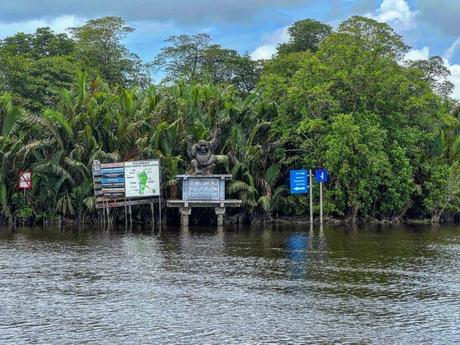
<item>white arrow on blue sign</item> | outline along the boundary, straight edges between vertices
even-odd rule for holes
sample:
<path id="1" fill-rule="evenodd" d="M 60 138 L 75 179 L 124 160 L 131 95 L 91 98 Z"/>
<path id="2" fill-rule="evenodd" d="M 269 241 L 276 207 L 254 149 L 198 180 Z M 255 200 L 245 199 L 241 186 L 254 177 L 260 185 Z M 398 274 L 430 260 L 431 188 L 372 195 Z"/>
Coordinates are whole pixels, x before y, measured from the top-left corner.
<path id="1" fill-rule="evenodd" d="M 290 190 L 291 194 L 297 194 L 308 193 L 309 184 L 308 181 L 308 171 L 306 170 L 291 170 L 290 173 Z"/>
<path id="2" fill-rule="evenodd" d="M 319 169 L 315 171 L 315 178 L 316 182 L 321 183 L 328 182 L 329 175 L 327 170 L 325 169 Z"/>

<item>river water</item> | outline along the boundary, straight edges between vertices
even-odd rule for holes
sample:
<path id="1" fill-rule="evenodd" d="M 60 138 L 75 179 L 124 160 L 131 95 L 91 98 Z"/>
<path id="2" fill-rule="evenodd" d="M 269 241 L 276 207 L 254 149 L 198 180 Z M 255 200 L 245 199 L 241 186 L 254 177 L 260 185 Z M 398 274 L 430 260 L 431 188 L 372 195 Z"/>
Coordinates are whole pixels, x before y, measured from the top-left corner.
<path id="1" fill-rule="evenodd" d="M 259 227 L 217 229 L 213 228 L 164 228 L 160 231 L 147 228 L 101 230 L 89 228 L 77 229 L 0 229 L 0 344 L 270 344 L 275 343 L 298 344 L 460 344 L 460 227 L 379 227 L 353 228 L 333 227 L 318 228 L 265 226 Z"/>

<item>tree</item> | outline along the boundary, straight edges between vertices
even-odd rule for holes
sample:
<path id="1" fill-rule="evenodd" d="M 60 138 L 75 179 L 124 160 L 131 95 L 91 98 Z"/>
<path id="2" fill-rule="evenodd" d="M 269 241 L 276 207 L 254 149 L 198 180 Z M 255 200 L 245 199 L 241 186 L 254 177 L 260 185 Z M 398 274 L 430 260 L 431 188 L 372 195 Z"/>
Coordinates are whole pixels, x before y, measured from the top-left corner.
<path id="1" fill-rule="evenodd" d="M 14 104 L 11 94 L 6 93 L 0 97 L 0 185 L 0 205 L 2 209 L 0 213 L 0 219 L 2 215 L 8 218 L 12 217 L 12 197 L 16 189 L 16 184 L 11 181 L 15 181 L 19 167 L 18 157 L 20 149 L 24 142 L 25 136 L 20 130 L 19 122 L 23 119 L 24 115 L 22 108 Z"/>
<path id="2" fill-rule="evenodd" d="M 448 97 L 448 73 L 439 58 L 401 64 L 401 58 L 408 49 L 404 42 L 387 24 L 361 17 L 352 17 L 341 24 L 335 32 L 310 37 L 316 24 L 311 21 L 293 25 L 291 42 L 294 47 L 297 35 L 301 49 L 278 54 L 272 60 L 266 61 L 259 80 L 260 64 L 212 42 L 207 35 L 172 37 L 155 61 L 166 70 L 166 83 L 146 88 L 133 86 L 140 75 L 129 71 L 135 61 L 121 41 L 131 30 L 120 18 L 109 17 L 88 22 L 84 27 L 72 29 L 77 45 L 70 50 L 66 36 L 58 37 L 46 29 L 31 35 L 19 34 L 5 40 L 0 52 L 0 217 L 11 222 L 30 216 L 37 220 L 61 215 L 74 219 L 95 218 L 91 171 L 91 163 L 95 159 L 105 162 L 154 158 L 162 158 L 164 194 L 176 197 L 177 192 L 175 175 L 187 169 L 186 137 L 191 134 L 196 140 L 209 138 L 217 127 L 221 129 L 218 172 L 233 174 L 228 193 L 244 202 L 237 219 L 265 221 L 276 214 L 305 215 L 308 211 L 307 198 L 287 195 L 288 169 L 326 167 L 332 178 L 325 188 L 327 214 L 354 222 L 365 219 L 401 221 L 405 216 L 430 217 L 436 222 L 460 216 L 460 107 Z M 32 169 L 34 187 L 27 205 L 16 190 L 17 170 Z"/>
<path id="3" fill-rule="evenodd" d="M 32 57 L 36 59 L 41 57 L 64 56 L 71 56 L 74 52 L 75 46 L 74 42 L 66 33 L 55 34 L 50 28 L 46 27 L 44 28 L 38 28 L 33 36 L 31 41 L 33 49 L 32 52 Z"/>
<path id="4" fill-rule="evenodd" d="M 289 42 L 278 45 L 278 54 L 307 51 L 314 53 L 317 51 L 320 44 L 332 31 L 332 27 L 328 25 L 312 19 L 307 19 L 298 21 L 288 28 L 288 32 L 290 37 Z"/>
<path id="5" fill-rule="evenodd" d="M 368 50 L 378 54 L 381 56 L 388 57 L 400 61 L 409 49 L 409 46 L 405 44 L 401 36 L 395 33 L 391 26 L 385 23 L 381 23 L 373 19 L 360 16 L 353 16 L 339 25 L 337 32 L 340 35 L 339 40 L 342 35 L 347 35 L 353 39 L 355 43 L 361 46 L 364 50 Z"/>
<path id="6" fill-rule="evenodd" d="M 321 42 L 316 53 L 306 52 L 280 54 L 266 64 L 257 92 L 267 101 L 277 103 L 277 110 L 272 127 L 279 145 L 274 153 L 274 160 L 288 168 L 302 166 L 312 167 L 325 165 L 332 173 L 332 179 L 326 194 L 331 202 L 326 204 L 327 210 L 332 215 L 349 217 L 352 222 L 365 217 L 400 219 L 409 208 L 414 206 L 412 198 L 425 157 L 441 123 L 443 104 L 421 72 L 400 65 L 400 58 L 408 48 L 389 26 L 367 18 L 354 17 L 339 25 L 338 31 L 331 34 Z"/>
<path id="7" fill-rule="evenodd" d="M 57 56 L 45 57 L 34 60 L 30 60 L 20 56 L 4 56 L 0 58 L 3 69 L 1 75 L 3 78 L 1 84 L 3 90 L 11 93 L 14 97 L 15 101 L 20 103 L 27 108 L 33 111 L 38 111 L 45 107 L 53 105 L 56 99 L 55 90 L 56 87 L 67 87 L 71 85 L 79 65 L 70 57 Z"/>
<path id="8" fill-rule="evenodd" d="M 258 80 L 261 67 L 260 63 L 250 59 L 248 55 L 240 56 L 235 50 L 225 49 L 217 44 L 212 44 L 211 37 L 207 34 L 198 34 L 196 35 L 187 35 L 173 36 L 166 40 L 167 44 L 156 57 L 153 64 L 159 69 L 164 69 L 166 73 L 164 81 L 168 83 L 176 82 L 182 80 L 191 83 L 233 84 L 240 92 L 247 93 L 254 89 Z"/>
<path id="9" fill-rule="evenodd" d="M 167 46 L 161 49 L 161 52 L 155 57 L 154 64 L 159 68 L 164 68 L 167 74 L 165 79 L 168 81 L 174 81 L 182 79 L 189 81 L 195 81 L 201 75 L 203 66 L 205 51 L 209 46 L 211 39 L 208 34 L 199 34 L 191 36 L 189 35 L 171 36 L 166 40 Z"/>
<path id="10" fill-rule="evenodd" d="M 132 53 L 122 44 L 122 40 L 131 32 L 135 30 L 131 27 L 127 26 L 125 21 L 118 17 L 102 17 L 104 18 L 90 20 L 80 27 L 74 27 L 69 29 L 76 45 L 76 57 L 88 71 L 96 70 L 104 80 L 111 85 L 146 85 L 149 81 L 149 77 L 147 65 L 142 62 L 138 56 Z"/>
<path id="11" fill-rule="evenodd" d="M 55 34 L 48 28 L 38 28 L 34 34 L 19 33 L 13 36 L 6 38 L 0 42 L 0 89 L 11 93 L 15 99 L 31 110 L 37 111 L 45 106 L 50 106 L 55 98 L 52 88 L 69 86 L 73 80 L 78 64 L 73 57 L 74 43 L 66 34 Z"/>
<path id="12" fill-rule="evenodd" d="M 58 100 L 55 89 L 60 88 L 68 88 L 73 84 L 78 68 L 78 64 L 71 57 L 57 56 L 44 57 L 32 62 L 27 69 L 26 80 L 26 84 L 23 90 L 18 90 L 19 95 L 23 98 L 26 106 L 33 111 L 37 111 L 47 107 L 50 107 L 56 104 Z"/>
<path id="13" fill-rule="evenodd" d="M 460 167 L 458 162 L 456 162 L 452 165 L 444 163 L 434 165 L 427 167 L 427 171 L 429 171 L 430 176 L 427 180 L 424 185 L 425 192 L 424 205 L 431 215 L 431 220 L 434 224 L 440 222 L 442 216 L 446 213 L 458 213 L 460 205 Z"/>
<path id="14" fill-rule="evenodd" d="M 48 27 L 44 27 L 42 28 L 38 28 L 34 34 L 28 34 L 20 33 L 6 38 L 0 42 L 0 50 L 3 54 L 16 55 L 20 55 L 35 60 L 43 57 L 60 56 L 69 56 L 73 54 L 74 50 L 74 42 L 65 33 L 56 34 Z"/>
<path id="15" fill-rule="evenodd" d="M 10 93 L 15 96 L 16 96 L 25 88 L 26 84 L 26 80 L 27 70 L 30 64 L 30 59 L 27 58 L 21 55 L 6 54 L 0 51 L 0 92 L 6 92 Z"/>
<path id="16" fill-rule="evenodd" d="M 409 61 L 408 66 L 418 70 L 422 72 L 424 80 L 429 82 L 434 91 L 440 95 L 441 97 L 446 98 L 453 92 L 454 84 L 447 79 L 451 74 L 449 69 L 446 67 L 442 58 L 438 56 L 433 56 L 426 60 Z"/>

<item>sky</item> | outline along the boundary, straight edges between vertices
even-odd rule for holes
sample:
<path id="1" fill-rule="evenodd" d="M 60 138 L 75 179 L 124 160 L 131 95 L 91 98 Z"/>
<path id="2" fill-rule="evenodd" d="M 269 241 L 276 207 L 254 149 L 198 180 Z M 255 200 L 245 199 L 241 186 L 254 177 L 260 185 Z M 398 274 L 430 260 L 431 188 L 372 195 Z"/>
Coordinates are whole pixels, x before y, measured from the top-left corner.
<path id="1" fill-rule="evenodd" d="M 145 61 L 151 61 L 164 45 L 164 41 L 171 35 L 184 34 L 208 33 L 218 43 L 227 48 L 235 49 L 241 53 L 248 53 L 254 59 L 268 58 L 275 52 L 277 45 L 288 40 L 287 27 L 299 19 L 312 18 L 329 24 L 335 27 L 342 21 L 353 15 L 363 15 L 390 24 L 405 40 L 412 47 L 406 59 L 419 59 L 437 55 L 443 57 L 446 66 L 451 72 L 451 80 L 455 86 L 454 97 L 460 99 L 460 25 L 457 24 L 460 17 L 460 0 L 260 0 L 94 0 L 90 1 L 62 0 L 0 0 L 0 39 L 21 32 L 34 32 L 37 27 L 50 26 L 55 32 L 65 32 L 66 28 L 84 24 L 86 20 L 111 15 L 123 17 L 135 31 L 126 38 L 124 43 Z"/>

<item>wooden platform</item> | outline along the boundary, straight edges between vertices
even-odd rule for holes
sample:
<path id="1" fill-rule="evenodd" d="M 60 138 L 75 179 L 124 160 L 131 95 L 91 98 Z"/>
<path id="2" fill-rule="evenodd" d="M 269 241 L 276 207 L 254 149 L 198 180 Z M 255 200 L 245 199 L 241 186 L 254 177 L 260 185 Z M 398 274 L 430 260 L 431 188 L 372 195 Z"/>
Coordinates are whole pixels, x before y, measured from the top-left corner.
<path id="1" fill-rule="evenodd" d="M 227 200 L 206 201 L 198 200 L 173 200 L 167 200 L 167 207 L 171 207 L 188 208 L 188 207 L 192 208 L 196 207 L 207 208 L 223 207 L 221 208 L 230 207 L 240 207 L 243 201 L 239 200 L 235 200 L 231 199 Z"/>
<path id="2" fill-rule="evenodd" d="M 102 198 L 98 198 L 97 201 L 96 205 L 96 209 L 103 209 L 107 207 L 112 208 L 129 206 L 130 205 L 140 205 L 155 204 L 159 204 L 159 199 L 152 199 L 154 198 L 146 199 L 131 199 L 129 200 L 116 198 L 112 199 Z"/>
<path id="3" fill-rule="evenodd" d="M 167 207 L 173 207 L 179 208 L 179 212 L 181 216 L 181 225 L 188 226 L 189 222 L 189 217 L 193 208 L 214 208 L 215 213 L 217 217 L 217 222 L 218 226 L 222 226 L 224 222 L 224 217 L 225 211 L 227 207 L 241 207 L 242 201 L 240 200 L 217 200 L 216 201 L 210 200 L 167 200 Z"/>
<path id="4" fill-rule="evenodd" d="M 230 174 L 199 174 L 195 175 L 191 174 L 179 174 L 181 175 L 176 175 L 177 180 L 178 179 L 182 179 L 197 178 L 217 178 L 225 180 L 230 180 L 232 179 L 232 175 Z"/>

